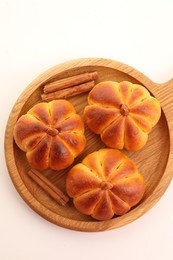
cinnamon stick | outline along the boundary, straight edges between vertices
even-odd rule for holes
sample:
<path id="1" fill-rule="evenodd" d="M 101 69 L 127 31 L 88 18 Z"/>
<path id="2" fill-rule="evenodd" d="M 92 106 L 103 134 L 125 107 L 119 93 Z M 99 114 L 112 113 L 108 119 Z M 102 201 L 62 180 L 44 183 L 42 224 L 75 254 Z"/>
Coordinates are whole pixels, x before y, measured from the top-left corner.
<path id="1" fill-rule="evenodd" d="M 53 184 L 45 177 L 39 172 L 37 170 L 33 169 L 32 169 L 28 171 L 28 175 L 45 191 L 55 200 L 62 206 L 65 206 L 69 199 L 62 191 Z"/>
<path id="2" fill-rule="evenodd" d="M 94 87 L 95 83 L 95 81 L 90 81 L 79 85 L 57 91 L 50 93 L 46 93 L 41 95 L 42 100 L 45 101 L 49 101 L 57 99 L 66 98 L 78 95 L 82 93 L 88 92 L 89 91 Z"/>
<path id="3" fill-rule="evenodd" d="M 70 77 L 56 81 L 55 81 L 44 86 L 43 91 L 45 93 L 49 93 L 54 92 L 58 90 L 59 90 L 73 86 L 75 86 L 89 81 L 94 80 L 98 78 L 98 73 L 96 72 L 91 72 L 89 73 L 85 73 Z"/>

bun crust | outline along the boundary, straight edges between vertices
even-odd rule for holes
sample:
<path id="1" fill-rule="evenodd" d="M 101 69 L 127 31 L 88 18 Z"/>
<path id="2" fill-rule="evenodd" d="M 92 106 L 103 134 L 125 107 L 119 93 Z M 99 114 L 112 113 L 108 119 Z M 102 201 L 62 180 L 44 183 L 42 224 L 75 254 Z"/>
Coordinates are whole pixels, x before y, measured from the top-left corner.
<path id="1" fill-rule="evenodd" d="M 68 173 L 66 181 L 66 190 L 69 196 L 73 198 L 73 202 L 78 211 L 84 214 L 89 215 L 98 220 L 106 220 L 110 219 L 115 215 L 122 215 L 126 213 L 142 199 L 145 189 L 145 185 L 143 177 L 139 173 L 137 168 L 133 162 L 120 151 L 113 149 L 102 149 L 87 156 L 82 162 L 74 166 Z"/>
<path id="2" fill-rule="evenodd" d="M 161 113 L 161 108 L 157 99 L 151 96 L 147 89 L 138 84 L 133 84 L 129 82 L 125 81 L 119 83 L 111 81 L 106 81 L 97 84 L 89 94 L 88 99 L 89 104 L 84 111 L 84 117 L 89 128 L 95 133 L 100 135 L 102 141 L 109 147 L 117 149 L 121 149 L 125 148 L 130 151 L 136 151 L 142 148 L 146 143 L 148 139 L 148 134 L 159 120 Z"/>
<path id="3" fill-rule="evenodd" d="M 56 100 L 48 103 L 44 102 L 37 104 L 30 109 L 26 114 L 21 116 L 18 120 L 14 128 L 14 138 L 16 143 L 20 149 L 26 152 L 26 156 L 29 163 L 32 168 L 39 170 L 44 170 L 48 168 L 55 170 L 60 170 L 65 168 L 72 164 L 74 160 L 83 150 L 85 146 L 86 142 L 84 134 L 84 125 L 82 120 L 80 116 L 76 114 L 75 110 L 71 103 L 65 100 Z"/>

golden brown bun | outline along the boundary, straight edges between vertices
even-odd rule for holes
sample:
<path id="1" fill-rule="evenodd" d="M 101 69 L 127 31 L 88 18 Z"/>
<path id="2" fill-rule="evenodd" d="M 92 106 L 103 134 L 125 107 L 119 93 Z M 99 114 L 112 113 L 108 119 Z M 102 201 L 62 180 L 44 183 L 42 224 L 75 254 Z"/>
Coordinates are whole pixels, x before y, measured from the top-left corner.
<path id="1" fill-rule="evenodd" d="M 122 215 L 129 211 L 131 207 L 137 204 L 143 196 L 145 189 L 144 179 L 139 173 L 134 163 L 120 151 L 113 149 L 102 149 L 88 155 L 82 162 L 74 166 L 68 173 L 66 181 L 66 189 L 69 196 L 73 198 L 74 204 L 78 211 L 84 214 L 89 215 L 98 220 L 106 220 L 110 219 L 115 215 Z"/>
<path id="2" fill-rule="evenodd" d="M 96 85 L 89 94 L 88 99 L 89 104 L 84 111 L 84 117 L 89 128 L 95 133 L 100 135 L 102 141 L 109 147 L 119 149 L 125 148 L 130 151 L 136 151 L 143 147 L 146 143 L 148 138 L 148 134 L 159 120 L 161 113 L 161 108 L 157 99 L 151 96 L 147 89 L 140 85 L 131 83 L 126 81 L 118 83 L 111 81 L 105 81 Z"/>
<path id="3" fill-rule="evenodd" d="M 56 100 L 48 103 L 44 102 L 37 104 L 30 109 L 26 114 L 21 116 L 17 122 L 14 129 L 14 138 L 16 143 L 20 149 L 26 152 L 26 156 L 29 163 L 31 167 L 39 170 L 43 170 L 49 168 L 54 170 L 58 170 L 63 169 L 71 165 L 75 157 L 79 155 L 83 150 L 85 146 L 86 142 L 84 134 L 84 125 L 82 120 L 80 116 L 76 114 L 75 110 L 71 103 L 65 100 Z"/>

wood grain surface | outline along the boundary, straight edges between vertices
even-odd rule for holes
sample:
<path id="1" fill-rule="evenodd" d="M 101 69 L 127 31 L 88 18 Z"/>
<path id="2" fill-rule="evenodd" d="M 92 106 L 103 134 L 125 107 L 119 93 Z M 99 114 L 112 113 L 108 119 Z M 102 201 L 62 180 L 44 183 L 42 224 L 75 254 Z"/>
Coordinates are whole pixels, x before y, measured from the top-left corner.
<path id="1" fill-rule="evenodd" d="M 172 111 L 173 95 L 173 79 L 164 84 L 157 84 L 153 82 L 140 72 L 122 63 L 106 59 L 86 58 L 71 61 L 58 65 L 48 70 L 33 81 L 23 92 L 16 102 L 10 114 L 6 128 L 5 141 L 5 149 L 6 161 L 10 176 L 17 190 L 21 196 L 32 209 L 46 219 L 60 226 L 71 229 L 81 231 L 90 231 L 94 232 L 113 229 L 128 224 L 141 216 L 153 206 L 160 198 L 166 190 L 172 178 L 173 172 L 173 115 Z M 144 86 L 160 101 L 162 108 L 162 114 L 160 120 L 149 135 L 149 139 L 146 145 L 139 152 L 130 152 L 124 151 L 136 164 L 141 174 L 143 175 L 146 182 L 146 192 L 141 202 L 127 213 L 123 216 L 115 217 L 108 221 L 99 221 L 93 220 L 90 216 L 86 216 L 80 213 L 75 209 L 71 200 L 65 207 L 60 206 L 31 179 L 27 174 L 29 167 L 25 155 L 16 145 L 13 139 L 13 129 L 16 122 L 19 117 L 27 112 L 32 106 L 41 101 L 41 94 L 43 90 L 43 86 L 54 81 L 79 74 L 94 71 L 98 71 L 98 76 L 97 83 L 106 80 L 121 81 L 125 80 L 140 84 Z M 104 146 L 99 137 L 91 132 L 85 124 L 85 132 L 87 140 L 87 145 L 85 151 L 75 160 L 74 164 L 80 162 L 87 154 L 97 150 Z M 57 172 L 50 170 L 42 172 L 48 179 L 65 192 L 65 186 L 66 174 L 69 169 Z M 68 99 L 74 105 L 77 112 L 83 117 L 83 110 L 87 103 L 87 94 L 82 94 Z"/>

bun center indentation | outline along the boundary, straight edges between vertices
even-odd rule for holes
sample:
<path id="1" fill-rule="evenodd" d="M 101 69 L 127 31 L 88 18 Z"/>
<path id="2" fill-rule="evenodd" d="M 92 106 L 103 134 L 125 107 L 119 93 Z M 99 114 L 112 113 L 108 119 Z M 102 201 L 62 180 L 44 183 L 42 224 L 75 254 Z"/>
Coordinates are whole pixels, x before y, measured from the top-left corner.
<path id="1" fill-rule="evenodd" d="M 103 181 L 101 184 L 101 189 L 104 190 L 109 190 L 113 188 L 113 184 L 109 182 Z"/>
<path id="2" fill-rule="evenodd" d="M 120 106 L 120 112 L 123 116 L 127 116 L 129 114 L 129 110 L 127 106 L 128 105 L 122 104 Z"/>
<path id="3" fill-rule="evenodd" d="M 59 134 L 59 131 L 55 128 L 51 128 L 51 127 L 47 129 L 47 134 L 51 136 L 55 136 Z"/>

